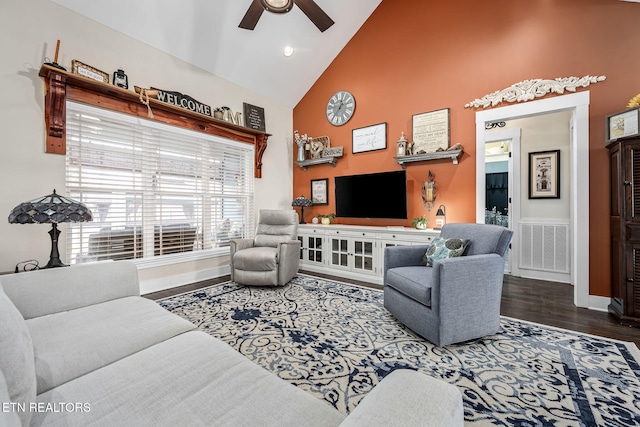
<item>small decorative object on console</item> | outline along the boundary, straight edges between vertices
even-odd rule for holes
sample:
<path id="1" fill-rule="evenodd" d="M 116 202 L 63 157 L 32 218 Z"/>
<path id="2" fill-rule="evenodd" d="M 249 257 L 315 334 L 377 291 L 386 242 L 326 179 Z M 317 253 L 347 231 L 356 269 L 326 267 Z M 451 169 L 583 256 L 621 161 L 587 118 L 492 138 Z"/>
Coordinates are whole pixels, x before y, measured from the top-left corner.
<path id="1" fill-rule="evenodd" d="M 429 219 L 423 215 L 420 216 L 415 218 L 411 221 L 411 226 L 416 228 L 417 229 L 422 229 L 422 230 L 426 229 Z"/>

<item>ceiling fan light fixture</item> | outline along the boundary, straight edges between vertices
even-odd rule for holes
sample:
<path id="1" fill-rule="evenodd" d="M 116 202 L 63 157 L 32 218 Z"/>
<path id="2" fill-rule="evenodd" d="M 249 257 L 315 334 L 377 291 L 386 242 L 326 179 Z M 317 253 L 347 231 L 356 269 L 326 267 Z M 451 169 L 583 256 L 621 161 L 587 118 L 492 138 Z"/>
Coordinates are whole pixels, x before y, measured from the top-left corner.
<path id="1" fill-rule="evenodd" d="M 293 5 L 293 0 L 260 0 L 260 4 L 261 3 L 265 10 L 275 13 L 287 13 L 292 9 Z"/>

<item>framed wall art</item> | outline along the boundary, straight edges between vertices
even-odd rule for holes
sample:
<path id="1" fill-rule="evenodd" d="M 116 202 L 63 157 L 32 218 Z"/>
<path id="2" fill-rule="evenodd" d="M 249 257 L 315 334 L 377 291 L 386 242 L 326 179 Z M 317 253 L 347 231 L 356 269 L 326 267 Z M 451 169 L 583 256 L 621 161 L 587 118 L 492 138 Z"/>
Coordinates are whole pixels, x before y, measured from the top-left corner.
<path id="1" fill-rule="evenodd" d="M 413 115 L 412 124 L 413 154 L 422 154 L 435 152 L 439 149 L 446 150 L 450 144 L 450 119 L 449 108 Z"/>
<path id="2" fill-rule="evenodd" d="M 606 133 L 607 131 L 606 140 L 607 142 L 611 142 L 621 138 L 633 136 L 640 134 L 640 129 L 639 125 L 640 121 L 640 108 L 634 108 L 610 115 L 606 117 Z"/>
<path id="3" fill-rule="evenodd" d="M 384 149 L 386 149 L 387 123 L 382 123 L 352 130 L 352 153 L 358 153 Z"/>
<path id="4" fill-rule="evenodd" d="M 551 150 L 549 151 L 533 152 L 529 153 L 529 199 L 545 199 L 560 198 L 560 150 Z"/>
<path id="5" fill-rule="evenodd" d="M 82 76 L 104 83 L 109 83 L 109 75 L 102 71 L 74 59 L 72 62 L 72 73 L 78 75 Z"/>
<path id="6" fill-rule="evenodd" d="M 311 180 L 311 198 L 313 205 L 328 205 L 328 178 L 323 178 L 325 179 Z"/>

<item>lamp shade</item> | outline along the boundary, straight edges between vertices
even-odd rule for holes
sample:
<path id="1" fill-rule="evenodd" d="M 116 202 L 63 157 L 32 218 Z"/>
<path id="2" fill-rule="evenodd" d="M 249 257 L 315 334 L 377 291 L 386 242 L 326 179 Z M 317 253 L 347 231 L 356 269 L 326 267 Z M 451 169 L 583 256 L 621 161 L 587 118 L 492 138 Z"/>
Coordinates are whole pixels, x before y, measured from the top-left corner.
<path id="1" fill-rule="evenodd" d="M 304 207 L 309 207 L 313 205 L 313 204 L 312 200 L 305 197 L 301 195 L 292 201 L 292 206 L 296 207 L 296 206 L 301 208 L 300 222 L 298 223 L 302 224 L 305 224 L 304 217 Z"/>
<path id="2" fill-rule="evenodd" d="M 312 200 L 307 198 L 303 196 L 298 197 L 292 201 L 292 206 L 310 207 L 313 203 Z"/>
<path id="3" fill-rule="evenodd" d="M 84 204 L 73 199 L 59 195 L 54 190 L 52 194 L 29 201 L 20 204 L 13 209 L 9 215 L 9 223 L 19 224 L 44 223 L 83 222 L 92 221 L 92 213 Z"/>

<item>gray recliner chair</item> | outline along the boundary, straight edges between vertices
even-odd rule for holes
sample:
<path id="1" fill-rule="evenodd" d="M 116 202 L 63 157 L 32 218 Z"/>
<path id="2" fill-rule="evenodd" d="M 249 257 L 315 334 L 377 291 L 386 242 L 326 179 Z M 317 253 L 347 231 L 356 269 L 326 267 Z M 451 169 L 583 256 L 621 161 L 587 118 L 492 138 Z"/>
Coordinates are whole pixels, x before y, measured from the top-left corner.
<path id="1" fill-rule="evenodd" d="M 298 272 L 301 242 L 297 239 L 298 213 L 293 210 L 260 210 L 255 239 L 230 239 L 231 280 L 237 283 L 255 286 L 282 286 L 289 282 Z"/>
<path id="2" fill-rule="evenodd" d="M 500 306 L 506 253 L 513 234 L 511 230 L 497 225 L 475 224 L 446 224 L 441 230 L 441 238 L 471 239 L 462 257 L 434 260 L 432 268 L 421 265 L 424 255 L 430 245 L 398 246 L 384 248 L 384 306 L 402 323 L 424 338 L 439 346 L 465 341 L 496 333 L 500 327 Z"/>

